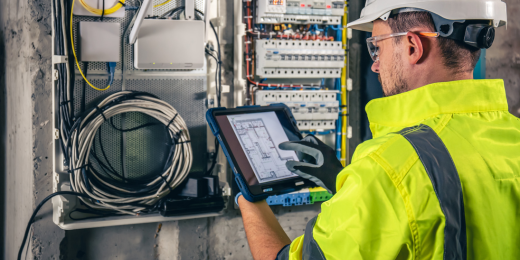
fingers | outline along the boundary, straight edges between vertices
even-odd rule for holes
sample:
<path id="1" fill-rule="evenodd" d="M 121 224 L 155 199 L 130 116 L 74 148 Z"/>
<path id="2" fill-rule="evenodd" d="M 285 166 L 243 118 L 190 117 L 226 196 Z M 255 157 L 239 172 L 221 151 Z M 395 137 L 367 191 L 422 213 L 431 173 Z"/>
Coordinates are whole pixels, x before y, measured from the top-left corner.
<path id="1" fill-rule="evenodd" d="M 302 141 L 306 141 L 317 145 L 319 144 L 317 140 L 318 140 L 314 135 L 311 134 L 307 135 L 304 139 L 303 137 Z"/>
<path id="2" fill-rule="evenodd" d="M 288 168 L 291 172 L 295 172 L 296 174 L 296 171 L 305 170 L 304 167 L 316 168 L 316 165 L 304 162 L 292 161 L 287 161 L 286 164 L 287 170 Z M 298 167 L 298 169 L 297 169 L 294 167 Z"/>
<path id="3" fill-rule="evenodd" d="M 291 141 L 293 142 L 288 142 L 280 143 L 278 147 L 282 150 L 292 150 L 298 152 L 307 154 L 311 156 L 316 159 L 320 156 L 322 156 L 320 150 L 319 150 L 317 145 L 304 141 Z"/>

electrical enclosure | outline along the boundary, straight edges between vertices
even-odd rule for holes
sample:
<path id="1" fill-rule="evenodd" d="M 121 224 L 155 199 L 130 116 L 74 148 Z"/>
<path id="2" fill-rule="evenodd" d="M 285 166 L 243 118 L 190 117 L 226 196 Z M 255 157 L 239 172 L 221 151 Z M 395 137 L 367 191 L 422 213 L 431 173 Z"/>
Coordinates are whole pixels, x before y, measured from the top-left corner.
<path id="1" fill-rule="evenodd" d="M 204 63 L 204 22 L 195 20 L 191 21 L 144 19 L 136 41 L 134 47 L 134 64 L 136 69 L 199 69 L 203 67 Z"/>
<path id="2" fill-rule="evenodd" d="M 108 57 L 96 58 L 84 63 L 81 49 L 88 47 L 106 47 L 103 51 L 113 48 L 112 44 L 117 43 L 119 49 L 115 51 L 117 57 L 113 82 L 108 90 L 102 91 L 95 90 L 86 85 L 76 65 L 70 67 L 73 76 L 70 80 L 71 96 L 69 105 L 75 115 L 94 108 L 98 102 L 107 96 L 122 90 L 144 91 L 153 94 L 174 107 L 186 122 L 191 138 L 191 145 L 195 161 L 188 176 L 194 176 L 205 171 L 213 142 L 207 139 L 209 134 L 204 116 L 208 106 L 208 98 L 212 97 L 208 84 L 208 75 L 207 62 L 204 56 L 204 46 L 206 39 L 205 24 L 208 20 L 174 21 L 179 23 L 142 30 L 140 34 L 143 38 L 137 50 L 128 43 L 128 27 L 136 11 L 125 11 L 124 7 L 115 13 L 121 12 L 123 16 L 111 15 L 101 21 L 99 16 L 82 13 L 80 3 L 76 1 L 72 23 L 72 36 L 80 67 L 90 82 L 95 86 L 106 86 L 109 74 L 107 65 Z M 65 230 L 166 221 L 216 216 L 222 214 L 222 202 L 204 199 L 193 203 L 175 204 L 168 204 L 167 214 L 154 213 L 150 214 L 97 217 L 75 211 L 80 206 L 80 202 L 74 195 L 57 196 L 52 199 L 54 223 Z M 164 127 L 144 128 L 129 132 L 118 132 L 105 121 L 99 131 L 99 139 L 105 147 L 107 159 L 117 168 L 124 168 L 125 177 L 134 179 L 145 178 L 160 165 L 161 150 L 160 145 L 161 139 L 156 137 L 164 131 Z M 60 143 L 60 121 L 59 117 L 60 103 L 60 92 L 57 88 L 60 77 L 52 78 L 56 85 L 53 89 L 52 99 L 54 112 L 53 123 L 55 128 L 53 150 L 53 192 L 71 190 L 68 165 L 64 165 L 65 158 Z M 92 23 L 112 29 L 108 38 L 101 38 L 98 34 L 95 45 L 91 40 L 83 44 L 80 32 L 80 24 Z M 121 129 L 156 122 L 141 114 L 132 112 L 113 118 L 113 123 Z M 219 179 L 212 179 L 212 195 L 221 196 L 226 202 L 230 194 L 230 187 L 225 169 L 217 165 Z M 136 69 L 135 58 L 138 51 L 150 58 L 154 55 L 159 58 L 156 62 L 176 64 L 175 70 L 173 66 L 148 70 Z M 57 55 L 53 53 L 53 68 L 55 72 L 57 67 L 68 63 L 69 59 L 75 59 L 70 52 L 69 56 Z M 154 8 L 153 15 L 160 15 L 180 5 L 177 1 L 172 1 L 158 8 Z M 63 29 L 54 27 L 57 21 L 52 15 L 53 51 L 56 44 L 55 39 L 58 34 L 68 35 L 69 27 Z M 205 0 L 195 0 L 195 9 L 207 11 Z M 125 0 L 126 8 L 138 5 L 140 1 L 134 0 Z M 148 39 L 159 41 L 147 47 L 147 33 L 157 34 Z M 146 67 L 152 60 L 136 60 Z M 174 54 L 168 57 L 162 48 L 170 49 Z M 61 17 L 62 24 L 71 17 Z M 155 5 L 165 1 L 153 0 Z M 70 45 L 70 38 L 65 38 L 66 42 Z M 192 62 L 192 66 L 185 65 Z M 95 3 L 93 7 L 99 8 Z"/>
<path id="3" fill-rule="evenodd" d="M 80 46 L 80 61 L 97 62 L 118 62 L 120 59 L 121 42 L 120 37 L 120 23 L 87 22 L 79 22 Z"/>

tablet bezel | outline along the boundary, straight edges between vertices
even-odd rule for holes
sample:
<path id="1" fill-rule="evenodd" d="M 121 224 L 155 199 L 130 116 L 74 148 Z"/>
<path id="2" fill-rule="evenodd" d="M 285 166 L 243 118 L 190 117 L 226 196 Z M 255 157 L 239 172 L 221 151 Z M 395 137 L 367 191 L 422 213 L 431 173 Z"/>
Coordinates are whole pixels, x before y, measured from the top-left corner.
<path id="1" fill-rule="evenodd" d="M 242 180 L 246 179 L 231 149 L 225 136 L 221 131 L 220 125 L 217 120 L 217 116 L 224 116 L 240 114 L 246 114 L 268 112 L 274 112 L 279 120 L 286 120 L 286 124 L 281 125 L 291 126 L 293 128 L 287 129 L 301 140 L 303 138 L 289 109 L 286 105 L 278 104 L 277 105 L 265 106 L 242 107 L 231 109 L 216 109 L 210 112 L 218 129 L 218 137 L 220 142 L 225 148 L 228 151 L 226 155 L 228 160 L 231 160 L 235 174 L 239 174 Z M 312 182 L 296 175 L 295 177 L 252 185 L 250 185 L 244 180 L 241 185 L 245 184 L 250 193 L 254 196 L 269 195 L 275 195 L 294 191 L 313 186 Z M 285 118 L 279 116 L 280 114 L 285 116 Z M 289 140 L 292 141 L 299 141 L 297 140 Z"/>

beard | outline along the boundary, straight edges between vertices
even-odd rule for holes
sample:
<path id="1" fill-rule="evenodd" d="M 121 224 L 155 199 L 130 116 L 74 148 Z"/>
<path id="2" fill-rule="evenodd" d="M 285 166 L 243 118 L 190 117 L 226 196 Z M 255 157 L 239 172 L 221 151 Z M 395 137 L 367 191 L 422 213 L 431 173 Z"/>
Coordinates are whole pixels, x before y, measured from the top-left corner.
<path id="1" fill-rule="evenodd" d="M 390 66 L 390 70 L 384 69 L 382 71 L 387 73 L 381 73 L 378 75 L 378 79 L 382 86 L 383 90 L 384 96 L 387 97 L 395 95 L 402 93 L 407 92 L 409 89 L 408 85 L 404 78 L 404 74 L 402 66 L 398 66 L 398 64 L 402 64 L 401 61 L 401 57 L 396 53 L 394 52 L 392 65 Z"/>

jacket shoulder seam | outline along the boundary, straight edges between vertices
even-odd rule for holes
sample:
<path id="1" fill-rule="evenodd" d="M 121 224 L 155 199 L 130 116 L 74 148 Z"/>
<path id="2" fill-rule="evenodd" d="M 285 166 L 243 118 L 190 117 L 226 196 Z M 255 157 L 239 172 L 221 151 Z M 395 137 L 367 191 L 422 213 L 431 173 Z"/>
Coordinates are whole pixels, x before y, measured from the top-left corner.
<path id="1" fill-rule="evenodd" d="M 395 187 L 399 192 L 404 203 L 410 229 L 414 245 L 414 251 L 415 259 L 420 259 L 420 239 L 419 235 L 418 226 L 413 210 L 412 204 L 410 198 L 410 196 L 401 182 L 403 178 L 399 178 L 399 174 L 377 153 L 373 152 L 368 156 L 371 158 L 382 167 L 387 175 L 391 180 Z M 417 156 L 414 161 L 412 156 L 407 162 L 407 164 L 411 163 L 412 166 L 418 158 Z M 411 166 L 404 169 L 407 171 L 412 167 Z"/>

